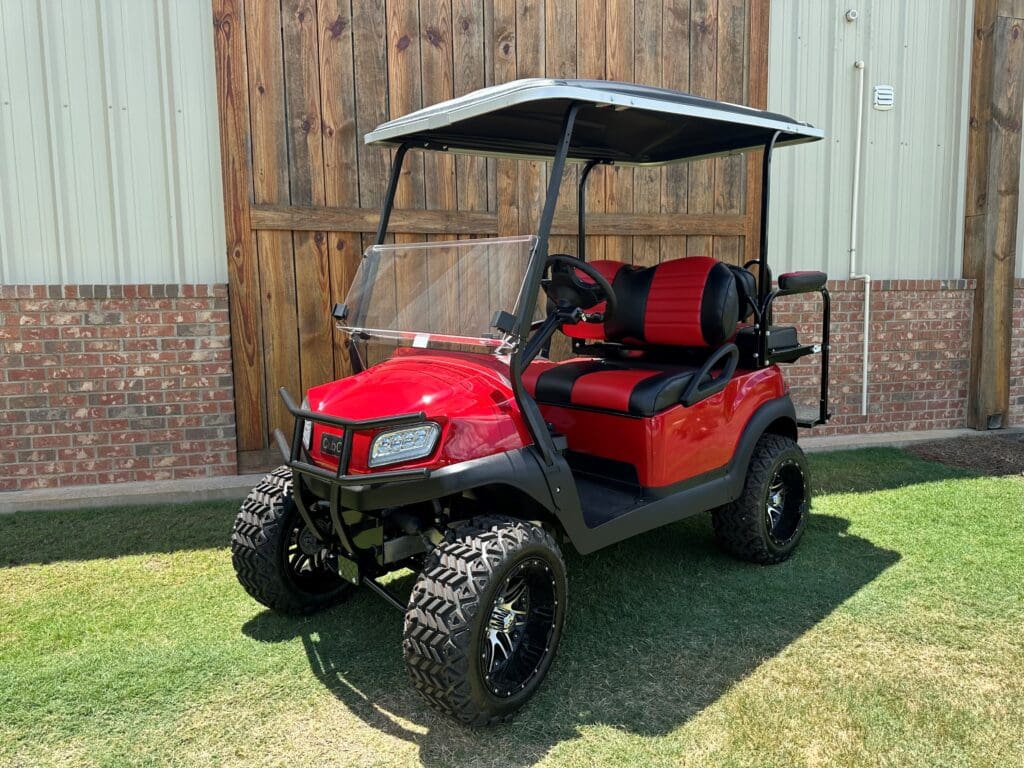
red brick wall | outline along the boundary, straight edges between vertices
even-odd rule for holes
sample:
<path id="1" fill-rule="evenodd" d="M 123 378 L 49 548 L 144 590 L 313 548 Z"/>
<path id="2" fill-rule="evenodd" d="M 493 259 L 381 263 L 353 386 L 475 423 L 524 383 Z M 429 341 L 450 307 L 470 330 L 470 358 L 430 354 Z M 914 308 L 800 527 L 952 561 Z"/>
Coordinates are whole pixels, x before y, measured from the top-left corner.
<path id="1" fill-rule="evenodd" d="M 830 403 L 835 418 L 827 425 L 807 433 L 816 435 L 957 428 L 965 426 L 973 301 L 973 280 L 896 280 L 872 282 L 868 417 L 861 417 L 863 283 L 851 281 L 830 281 L 832 299 L 832 341 Z M 820 299 L 814 294 L 780 298 L 776 303 L 775 324 L 798 324 L 802 339 L 819 339 Z M 818 356 L 812 356 L 783 368 L 798 406 L 812 407 L 818 401 Z"/>
<path id="2" fill-rule="evenodd" d="M 1024 279 L 1017 279 L 1015 283 L 1013 318 L 1013 339 L 1011 347 L 1011 353 L 1010 410 L 1010 425 L 1017 426 L 1024 425 Z M 1023 253 L 1018 257 L 1024 257 Z"/>
<path id="3" fill-rule="evenodd" d="M 236 444 L 226 287 L 221 285 L 129 285 L 123 286 L 0 286 L 0 490 L 235 474 Z"/>

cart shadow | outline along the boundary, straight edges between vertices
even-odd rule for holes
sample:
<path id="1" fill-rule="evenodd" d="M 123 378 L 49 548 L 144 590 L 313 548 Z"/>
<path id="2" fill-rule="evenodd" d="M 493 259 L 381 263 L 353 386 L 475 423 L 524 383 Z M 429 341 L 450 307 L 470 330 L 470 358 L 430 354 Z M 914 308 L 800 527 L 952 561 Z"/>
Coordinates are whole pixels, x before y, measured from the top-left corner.
<path id="1" fill-rule="evenodd" d="M 218 501 L 140 506 L 117 506 L 116 488 L 111 487 L 111 507 L 73 510 L 27 511 L 0 514 L 0 569 L 25 565 L 220 548 L 228 543 L 239 501 Z M 813 455 L 810 461 L 817 495 L 837 493 L 866 493 L 949 479 L 985 476 L 984 472 L 957 468 L 922 460 L 904 451 L 891 448 L 871 448 Z M 659 538 L 656 534 L 643 541 L 644 558 L 652 540 Z M 619 556 L 611 553 L 601 554 L 602 562 Z M 625 544 L 613 550 L 636 552 Z"/>
<path id="2" fill-rule="evenodd" d="M 301 638 L 313 673 L 351 712 L 384 734 L 416 744 L 424 765 L 533 765 L 558 743 L 578 737 L 581 727 L 603 724 L 644 736 L 660 736 L 677 728 L 717 700 L 728 689 L 785 648 L 899 559 L 899 555 L 847 532 L 848 520 L 813 514 L 802 547 L 789 562 L 768 569 L 735 562 L 716 552 L 705 517 L 687 521 L 584 558 L 567 553 L 570 582 L 570 609 L 565 635 L 551 672 L 536 696 L 508 726 L 478 730 L 466 729 L 432 712 L 413 690 L 404 671 L 400 650 L 402 616 L 363 589 L 347 604 L 311 619 L 295 620 L 261 612 L 243 626 L 245 634 L 264 643 Z M 391 584 L 408 590 L 411 576 Z"/>

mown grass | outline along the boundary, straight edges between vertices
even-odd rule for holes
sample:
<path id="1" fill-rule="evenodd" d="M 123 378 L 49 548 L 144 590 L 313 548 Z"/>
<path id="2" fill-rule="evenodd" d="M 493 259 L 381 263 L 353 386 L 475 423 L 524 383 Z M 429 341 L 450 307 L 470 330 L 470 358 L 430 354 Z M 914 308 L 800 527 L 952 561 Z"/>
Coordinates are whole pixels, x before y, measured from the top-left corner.
<path id="1" fill-rule="evenodd" d="M 571 604 L 566 636 L 547 681 L 534 701 L 510 725 L 486 731 L 467 731 L 434 715 L 407 685 L 400 655 L 401 615 L 371 594 L 359 594 L 342 607 L 303 621 L 265 613 L 236 585 L 225 545 L 235 505 L 210 504 L 0 516 L 0 765 L 434 765 L 452 765 L 997 766 L 1020 765 L 1024 747 L 1024 480 L 976 477 L 889 449 L 813 456 L 818 495 L 806 539 L 792 561 L 767 569 L 737 563 L 715 551 L 705 517 L 678 524 L 583 559 L 568 551 Z"/>

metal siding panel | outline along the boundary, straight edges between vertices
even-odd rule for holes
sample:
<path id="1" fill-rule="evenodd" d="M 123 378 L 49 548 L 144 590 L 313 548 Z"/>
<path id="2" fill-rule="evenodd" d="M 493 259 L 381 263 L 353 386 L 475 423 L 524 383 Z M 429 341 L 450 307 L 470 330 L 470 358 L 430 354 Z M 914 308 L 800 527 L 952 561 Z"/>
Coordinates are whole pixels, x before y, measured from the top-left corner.
<path id="1" fill-rule="evenodd" d="M 7 283 L 198 283 L 227 281 L 210 9 L 206 0 L 140 4 L 129 0 L 72 1 L 27 0 L 20 3 L 0 3 L 0 251 L 0 281 Z"/>
<path id="2" fill-rule="evenodd" d="M 2 148 L 3 170 L 0 174 L 0 222 L 3 232 L 0 242 L 0 280 L 10 284 L 29 269 L 41 269 L 39 252 L 56 252 L 55 223 L 53 218 L 51 172 L 45 127 L 47 120 L 46 106 L 43 98 L 42 59 L 39 47 L 33 43 L 39 38 L 38 15 L 35 8 L 25 4 L 0 3 L 0 58 L 3 64 L 0 74 L 0 141 Z"/>
<path id="3" fill-rule="evenodd" d="M 1018 218 L 1017 225 L 1017 234 L 1015 272 L 1017 278 L 1024 278 L 1024 189 L 1022 189 L 1019 196 Z M 1021 152 L 1021 177 L 1022 186 L 1024 186 L 1024 151 Z M 1024 113 L 1021 118 L 1024 123 Z"/>
<path id="4" fill-rule="evenodd" d="M 946 12 L 937 11 L 933 2 L 869 0 L 856 4 L 861 18 L 852 24 L 843 17 L 850 4 L 833 0 L 777 0 L 773 2 L 770 49 L 769 108 L 792 114 L 826 129 L 827 139 L 816 145 L 781 150 L 776 156 L 770 243 L 777 272 L 793 268 L 823 268 L 836 278 L 849 273 L 849 232 L 856 111 L 856 58 L 866 60 L 865 127 L 862 161 L 859 249 L 861 269 L 876 278 L 956 278 L 961 273 L 963 199 L 963 138 L 967 111 L 964 71 L 965 31 L 971 10 L 956 0 L 946 0 Z M 890 113 L 871 109 L 871 86 L 886 82 L 896 87 L 897 105 Z"/>

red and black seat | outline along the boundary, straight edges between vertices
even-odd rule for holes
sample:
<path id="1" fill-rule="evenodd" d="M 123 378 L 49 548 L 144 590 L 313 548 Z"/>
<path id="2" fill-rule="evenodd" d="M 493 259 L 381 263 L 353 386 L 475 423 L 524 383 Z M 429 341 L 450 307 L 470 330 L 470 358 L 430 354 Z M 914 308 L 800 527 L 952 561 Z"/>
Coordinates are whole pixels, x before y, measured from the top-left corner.
<path id="1" fill-rule="evenodd" d="M 735 333 L 741 310 L 736 278 L 728 265 L 706 257 L 690 257 L 643 268 L 610 261 L 592 262 L 612 284 L 618 303 L 617 312 L 601 324 L 580 324 L 563 328 L 566 335 L 578 339 L 613 342 L 633 351 L 634 356 L 575 359 L 561 363 L 535 363 L 524 374 L 524 384 L 539 403 L 597 409 L 638 416 L 651 416 L 677 404 L 693 402 L 695 395 L 707 396 L 722 388 L 735 367 L 735 348 L 726 343 Z M 702 365 L 665 362 L 663 355 L 655 360 L 642 354 L 650 349 L 703 351 L 706 362 Z M 710 374 L 716 362 L 724 364 L 725 371 L 715 378 Z"/>

